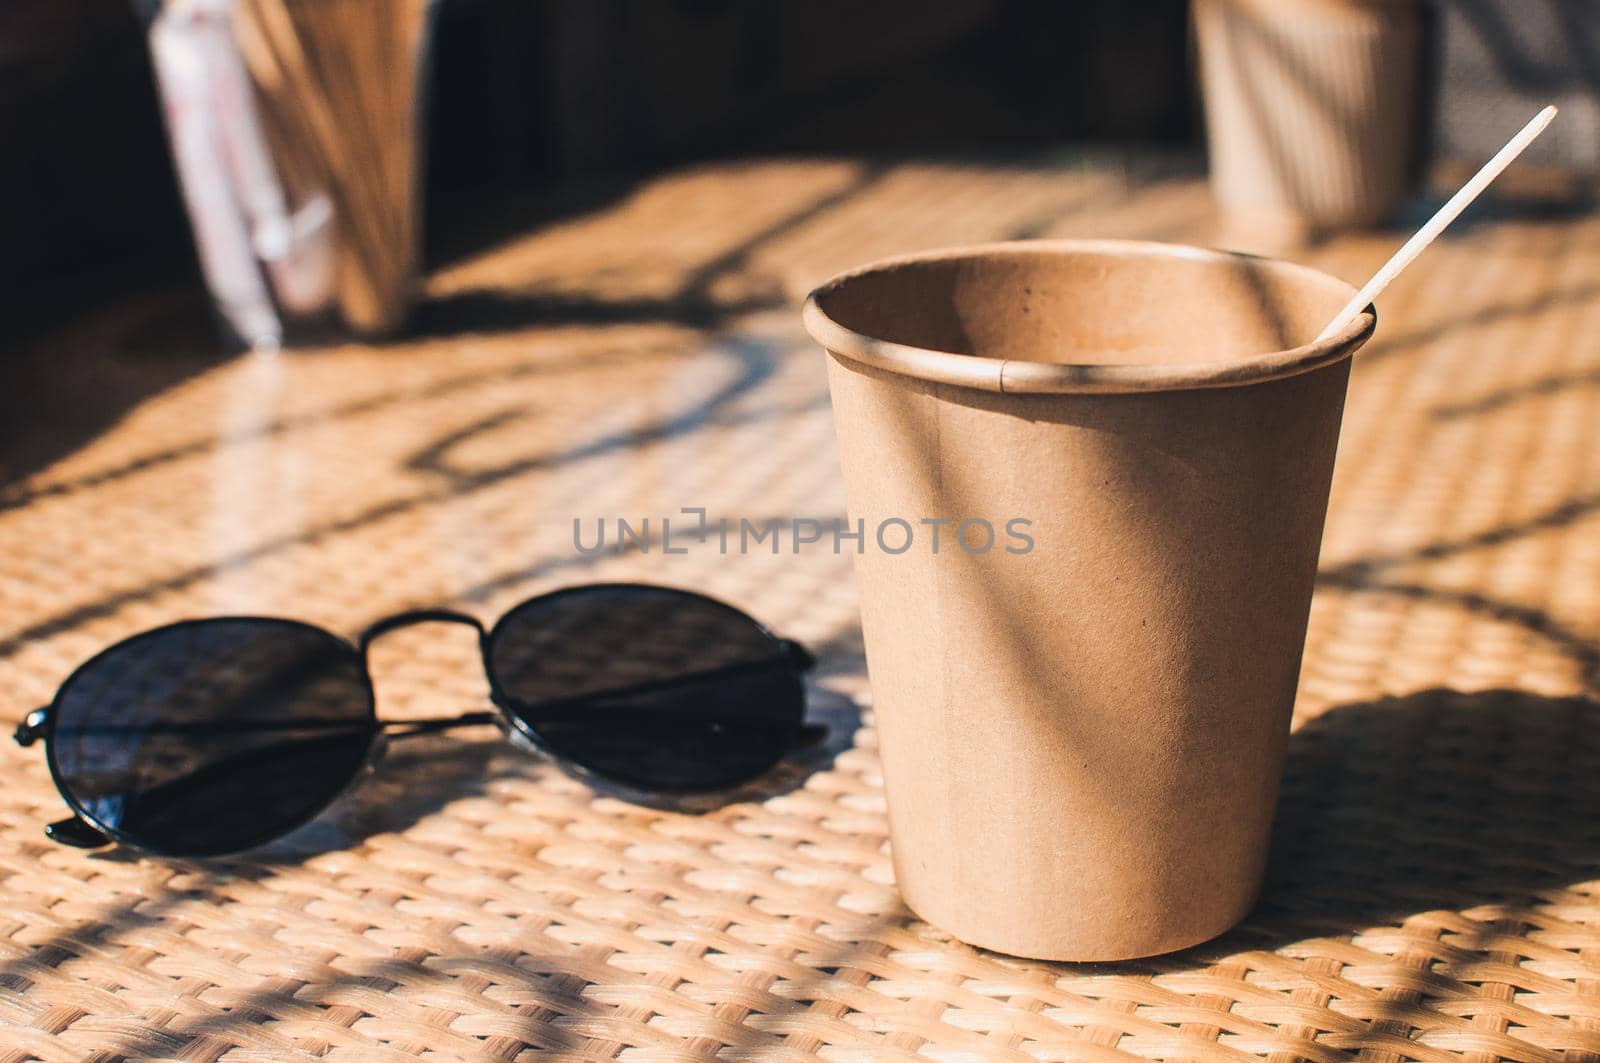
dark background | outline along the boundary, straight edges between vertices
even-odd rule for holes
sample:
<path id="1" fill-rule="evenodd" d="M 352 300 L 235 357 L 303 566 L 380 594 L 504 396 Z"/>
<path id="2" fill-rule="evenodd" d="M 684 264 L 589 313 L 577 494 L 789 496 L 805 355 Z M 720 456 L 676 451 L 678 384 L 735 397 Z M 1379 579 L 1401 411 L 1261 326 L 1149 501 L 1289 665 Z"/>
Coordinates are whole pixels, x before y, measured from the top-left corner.
<path id="1" fill-rule="evenodd" d="M 602 200 L 654 170 L 705 158 L 787 153 L 1032 155 L 1078 142 L 1199 151 L 1203 133 L 1188 32 L 1187 0 L 805 0 L 438 0 L 425 150 L 425 264 L 437 264 L 548 215 Z M 0 308 L 8 327 L 0 353 L 39 326 L 62 322 L 128 283 L 203 294 L 154 90 L 140 7 L 152 12 L 161 0 L 0 0 Z M 1429 27 L 1417 159 L 1482 159 L 1543 102 L 1561 102 L 1563 119 L 1524 160 L 1572 166 L 1591 182 L 1600 171 L 1600 4 L 1593 0 L 1423 0 Z"/>
<path id="2" fill-rule="evenodd" d="M 441 0 L 437 16 L 426 156 L 426 258 L 433 263 L 463 251 L 494 222 L 498 202 L 553 188 L 581 198 L 655 169 L 698 159 L 763 153 L 1023 153 L 1070 141 L 1189 143 L 1197 137 L 1198 113 L 1190 88 L 1186 0 L 1099 4 L 1045 0 L 806 0 Z M 201 287 L 164 134 L 140 15 L 124 0 L 3 0 L 0 11 L 0 245 L 5 248 L 0 284 L 12 336 L 56 319 L 130 275 Z"/>

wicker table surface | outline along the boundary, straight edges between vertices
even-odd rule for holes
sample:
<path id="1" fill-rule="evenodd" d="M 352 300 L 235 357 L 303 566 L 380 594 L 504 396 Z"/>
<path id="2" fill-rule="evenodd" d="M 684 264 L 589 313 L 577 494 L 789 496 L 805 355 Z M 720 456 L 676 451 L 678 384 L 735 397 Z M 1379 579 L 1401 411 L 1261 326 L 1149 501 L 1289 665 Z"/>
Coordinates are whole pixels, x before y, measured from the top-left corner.
<path id="1" fill-rule="evenodd" d="M 405 605 L 448 604 L 491 618 L 527 596 L 565 583 L 629 577 L 695 587 L 729 600 L 820 651 L 812 712 L 833 727 L 828 746 L 700 815 L 631 806 L 518 753 L 488 729 L 404 745 L 335 812 L 251 858 L 183 865 L 57 848 L 39 830 L 62 812 L 38 748 L 0 753 L 0 1060 L 521 1059 L 543 1049 L 580 1059 L 1149 1058 L 1600 1059 L 1600 702 L 1600 269 L 1600 218 L 1480 217 L 1437 247 L 1383 299 L 1381 332 L 1355 367 L 1269 880 L 1257 915 L 1223 940 L 1150 962 L 1086 966 L 1026 962 L 965 947 L 910 915 L 894 891 L 849 561 L 827 549 L 723 556 L 713 544 L 587 556 L 572 547 L 573 520 L 660 518 L 704 506 L 712 519 L 831 518 L 842 510 L 822 360 L 799 329 L 795 307 L 808 286 L 835 270 L 890 251 L 1018 235 L 1111 235 L 1280 247 L 1217 226 L 1201 184 L 1110 165 L 867 164 L 849 160 L 714 165 L 661 177 L 585 214 L 526 233 L 435 274 L 417 338 L 386 346 L 328 346 L 218 363 L 158 390 L 0 496 L 0 683 L 13 716 L 45 702 L 71 667 L 112 640 L 174 618 L 238 610 L 300 616 L 345 633 Z M 374 656 L 382 713 L 393 718 L 483 706 L 484 686 L 470 634 L 430 627 L 388 637 Z M 50 342 L 101 348 L 107 364 L 160 371 L 160 307 L 98 316 Z M 1396 245 L 1394 233 L 1290 249 L 1299 258 L 1359 281 Z"/>

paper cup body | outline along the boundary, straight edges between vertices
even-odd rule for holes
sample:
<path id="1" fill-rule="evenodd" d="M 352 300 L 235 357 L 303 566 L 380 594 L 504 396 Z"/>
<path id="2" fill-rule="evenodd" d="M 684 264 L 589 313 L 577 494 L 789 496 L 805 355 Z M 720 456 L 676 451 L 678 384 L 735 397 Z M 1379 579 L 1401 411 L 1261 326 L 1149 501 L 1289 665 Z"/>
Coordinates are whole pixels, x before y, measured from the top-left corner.
<path id="1" fill-rule="evenodd" d="M 1405 197 L 1410 171 L 1422 31 L 1419 3 L 1393 0 L 1195 0 L 1194 13 L 1214 193 L 1222 206 L 1235 213 L 1287 217 L 1321 230 L 1367 226 L 1383 222 Z"/>
<path id="2" fill-rule="evenodd" d="M 806 306 L 807 327 L 829 351 L 829 377 L 851 527 L 866 533 L 855 564 L 899 888 L 912 910 L 967 942 L 1018 955 L 1061 960 L 1111 960 L 1168 952 L 1215 936 L 1245 916 L 1259 889 L 1282 767 L 1351 354 L 1372 331 L 1370 314 L 1327 343 L 1301 347 L 1354 292 L 1346 283 L 1287 263 L 1160 245 L 1072 241 L 991 245 L 870 265 L 820 288 Z"/>

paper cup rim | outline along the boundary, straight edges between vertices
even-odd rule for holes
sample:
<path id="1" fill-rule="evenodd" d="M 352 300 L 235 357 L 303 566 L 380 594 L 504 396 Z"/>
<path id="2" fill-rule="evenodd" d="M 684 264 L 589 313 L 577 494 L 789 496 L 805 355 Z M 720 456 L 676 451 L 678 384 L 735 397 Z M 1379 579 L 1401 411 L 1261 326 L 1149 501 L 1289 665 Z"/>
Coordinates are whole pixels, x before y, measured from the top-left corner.
<path id="1" fill-rule="evenodd" d="M 807 332 L 834 356 L 909 377 L 1000 393 L 1131 393 L 1232 387 L 1266 382 L 1305 373 L 1351 356 L 1373 334 L 1378 320 L 1372 304 L 1335 336 L 1288 349 L 1214 362 L 1132 365 L 1050 363 L 997 358 L 929 349 L 871 337 L 840 324 L 823 310 L 818 299 L 855 278 L 894 267 L 964 258 L 996 252 L 1022 252 L 1031 254 L 1108 253 L 1126 257 L 1154 256 L 1209 261 L 1255 260 L 1324 283 L 1331 281 L 1355 295 L 1356 288 L 1320 270 L 1281 259 L 1184 245 L 1144 241 L 1063 239 L 1008 241 L 958 246 L 877 259 L 829 278 L 809 294 L 801 314 Z"/>

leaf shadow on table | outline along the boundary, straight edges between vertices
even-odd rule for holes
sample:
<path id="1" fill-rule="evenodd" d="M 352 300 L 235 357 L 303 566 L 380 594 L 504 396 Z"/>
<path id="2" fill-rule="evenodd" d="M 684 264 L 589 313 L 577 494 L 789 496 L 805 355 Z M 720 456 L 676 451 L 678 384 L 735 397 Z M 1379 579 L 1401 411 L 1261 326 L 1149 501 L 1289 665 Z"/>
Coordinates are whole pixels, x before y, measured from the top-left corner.
<path id="1" fill-rule="evenodd" d="M 176 571 L 97 598 L 0 634 L 0 660 L 10 656 L 28 644 L 112 614 L 128 605 L 194 587 L 225 572 L 239 570 L 291 550 L 321 546 L 340 537 L 360 532 L 377 523 L 477 494 L 509 481 L 691 435 L 756 392 L 781 369 L 785 344 L 759 337 L 732 335 L 709 338 L 701 349 L 715 352 L 731 366 L 730 379 L 718 382 L 711 391 L 677 409 L 643 423 L 576 439 L 547 451 L 513 457 L 486 468 L 457 469 L 446 461 L 451 447 L 508 422 L 508 412 L 453 429 L 419 446 L 402 464 L 411 472 L 436 474 L 436 481 L 395 498 L 383 499 L 353 512 L 307 524 L 290 533 L 252 542 Z M 588 560 L 579 556 L 549 559 L 564 566 Z"/>

